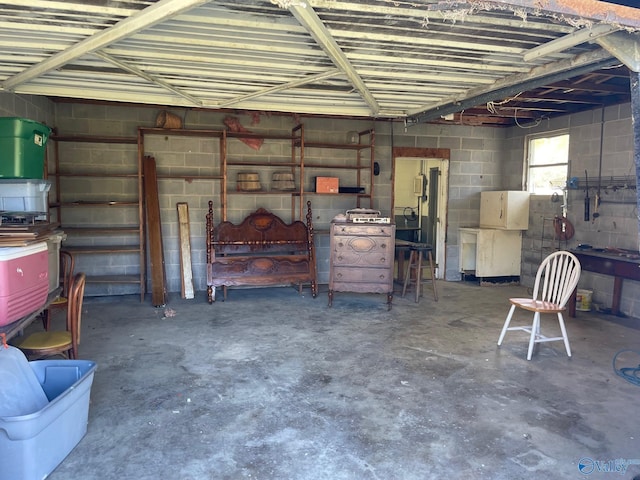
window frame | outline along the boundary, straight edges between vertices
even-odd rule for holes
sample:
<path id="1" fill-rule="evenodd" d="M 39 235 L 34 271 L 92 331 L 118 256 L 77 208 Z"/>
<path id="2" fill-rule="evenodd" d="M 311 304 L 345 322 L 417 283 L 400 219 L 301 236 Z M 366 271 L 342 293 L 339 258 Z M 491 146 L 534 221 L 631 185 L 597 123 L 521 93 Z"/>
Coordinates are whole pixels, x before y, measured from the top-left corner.
<path id="1" fill-rule="evenodd" d="M 531 134 L 525 136 L 525 150 L 523 176 L 523 190 L 528 192 L 533 195 L 547 195 L 547 193 L 538 193 L 531 191 L 530 187 L 531 169 L 546 167 L 561 166 L 566 166 L 566 173 L 565 182 L 569 179 L 570 164 L 569 156 L 570 140 L 570 132 L 568 128 L 545 132 L 541 133 Z M 532 166 L 531 163 L 531 156 L 532 152 L 531 143 L 536 140 L 547 138 L 559 137 L 562 136 L 566 136 L 569 138 L 567 148 L 567 155 L 566 162 L 558 162 Z M 557 189 L 562 190 L 565 185 L 560 185 Z"/>

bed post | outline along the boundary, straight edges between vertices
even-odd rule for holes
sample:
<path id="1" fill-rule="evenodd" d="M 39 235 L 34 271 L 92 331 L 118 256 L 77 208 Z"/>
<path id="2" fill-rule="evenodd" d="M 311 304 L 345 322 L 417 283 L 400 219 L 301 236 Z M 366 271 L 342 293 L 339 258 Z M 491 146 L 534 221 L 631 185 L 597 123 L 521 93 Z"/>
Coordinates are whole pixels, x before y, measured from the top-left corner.
<path id="1" fill-rule="evenodd" d="M 214 255 L 213 246 L 214 234 L 213 211 L 213 202 L 209 200 L 208 204 L 209 208 L 206 217 L 206 254 L 207 270 L 209 270 Z M 215 291 L 213 286 L 207 285 L 207 292 L 208 302 L 211 303 L 215 300 Z"/>
<path id="2" fill-rule="evenodd" d="M 311 271 L 313 279 L 311 283 L 312 297 L 316 298 L 318 289 L 317 286 L 317 280 L 316 265 L 314 235 L 313 231 L 312 216 L 311 201 L 307 201 L 307 212 L 306 216 L 307 236 L 307 246 Z"/>

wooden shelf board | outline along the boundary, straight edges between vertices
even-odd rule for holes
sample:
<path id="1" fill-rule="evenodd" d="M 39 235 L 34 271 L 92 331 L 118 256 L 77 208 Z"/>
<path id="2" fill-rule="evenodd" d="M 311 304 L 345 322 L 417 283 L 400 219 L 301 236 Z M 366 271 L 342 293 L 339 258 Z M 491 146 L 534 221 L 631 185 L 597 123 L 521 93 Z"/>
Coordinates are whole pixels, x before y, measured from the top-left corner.
<path id="1" fill-rule="evenodd" d="M 109 283 L 132 284 L 142 284 L 141 279 L 139 275 L 101 275 L 99 276 L 87 276 L 86 281 L 88 283 Z"/>
<path id="2" fill-rule="evenodd" d="M 299 196 L 299 190 L 288 191 L 280 190 L 264 190 L 248 191 L 228 190 L 226 194 L 245 194 L 243 195 L 252 194 L 261 194 L 284 195 L 294 195 L 297 193 Z"/>
<path id="3" fill-rule="evenodd" d="M 112 143 L 125 144 L 137 144 L 137 137 L 102 136 L 90 135 L 52 135 L 51 140 L 63 142 L 75 142 L 98 143 L 107 143 L 114 144 Z"/>
<path id="4" fill-rule="evenodd" d="M 299 167 L 300 164 L 293 162 L 265 162 L 253 161 L 255 162 L 245 161 L 240 162 L 234 161 L 227 161 L 227 166 L 240 167 L 256 166 L 265 167 L 276 167 L 280 168 L 285 167 Z"/>
<path id="5" fill-rule="evenodd" d="M 68 207 L 73 206 L 86 207 L 84 206 L 92 207 L 96 207 L 103 206 L 107 207 L 118 206 L 138 206 L 138 200 L 132 200 L 130 201 L 84 201 L 66 202 L 62 202 L 58 204 L 51 204 L 50 207 L 66 206 Z"/>
<path id="6" fill-rule="evenodd" d="M 271 134 L 256 132 L 235 132 L 227 131 L 226 134 L 227 138 L 248 139 L 253 139 L 276 140 L 295 140 L 290 134 Z"/>
<path id="7" fill-rule="evenodd" d="M 369 165 L 338 165 L 322 164 L 306 163 L 306 161 L 303 167 L 313 169 L 343 169 L 360 170 L 369 169 L 372 167 Z"/>
<path id="8" fill-rule="evenodd" d="M 139 234 L 139 226 L 124 226 L 112 227 L 108 226 L 100 227 L 95 226 L 87 227 L 66 227 L 62 226 L 61 228 L 65 233 L 84 234 L 93 234 L 98 233 L 102 235 L 106 235 L 113 234 L 111 235 L 126 234 Z"/>
<path id="9" fill-rule="evenodd" d="M 157 177 L 159 179 L 182 179 L 186 181 L 197 180 L 221 180 L 225 178 L 221 175 L 192 175 L 174 174 L 176 175 L 168 174 L 158 174 Z"/>
<path id="10" fill-rule="evenodd" d="M 204 129 L 200 130 L 196 129 L 169 129 L 161 128 L 143 127 L 139 127 L 139 131 L 143 134 L 168 135 L 196 137 L 204 137 L 221 138 L 223 135 L 223 130 L 218 130 Z"/>
<path id="11" fill-rule="evenodd" d="M 73 246 L 65 245 L 60 248 L 73 254 L 95 254 L 116 253 L 139 253 L 141 250 L 140 246 L 136 245 L 131 245 L 89 246 Z"/>
<path id="12" fill-rule="evenodd" d="M 48 176 L 53 177 L 83 177 L 106 178 L 112 178 L 110 177 L 119 178 L 137 178 L 139 174 L 135 173 L 90 173 L 92 172 L 84 173 L 70 173 L 61 172 L 57 173 L 49 173 Z"/>
<path id="13" fill-rule="evenodd" d="M 370 144 L 338 144 L 330 143 L 314 142 L 310 142 L 304 141 L 304 148 L 324 148 L 331 149 L 354 150 L 360 150 L 372 147 Z"/>
<path id="14" fill-rule="evenodd" d="M 368 198 L 372 195 L 364 193 L 326 193 L 306 191 L 305 190 L 304 195 L 325 196 L 355 196 L 363 198 Z M 298 192 L 292 192 L 292 196 L 298 196 L 301 194 Z"/>

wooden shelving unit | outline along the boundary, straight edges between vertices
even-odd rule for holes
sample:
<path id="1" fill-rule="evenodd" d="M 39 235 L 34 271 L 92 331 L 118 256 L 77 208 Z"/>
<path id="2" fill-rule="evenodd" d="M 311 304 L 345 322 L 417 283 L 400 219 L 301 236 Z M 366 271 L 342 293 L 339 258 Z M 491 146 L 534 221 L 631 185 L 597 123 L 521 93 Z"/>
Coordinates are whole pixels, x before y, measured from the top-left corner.
<path id="1" fill-rule="evenodd" d="M 84 135 L 55 135 L 51 137 L 55 145 L 55 166 L 50 176 L 55 178 L 55 196 L 50 205 L 50 218 L 60 223 L 68 238 L 63 248 L 78 256 L 137 255 L 138 274 L 115 273 L 111 275 L 88 275 L 87 281 L 95 283 L 138 284 L 142 301 L 146 291 L 147 263 L 142 161 L 146 154 L 145 140 L 153 136 L 216 139 L 220 142 L 218 157 L 212 164 L 213 173 L 195 174 L 188 169 L 164 171 L 160 164 L 157 173 L 157 179 L 181 179 L 185 181 L 219 181 L 219 220 L 227 220 L 229 198 L 241 195 L 274 195 L 291 198 L 291 220 L 304 220 L 306 201 L 313 196 L 314 208 L 326 209 L 327 202 L 338 197 L 353 199 L 353 207 L 372 207 L 374 195 L 374 130 L 366 130 L 358 133 L 358 143 L 306 142 L 304 124 L 299 124 L 286 134 L 267 134 L 204 129 L 200 130 L 152 128 L 139 127 L 137 137 L 127 137 Z M 137 161 L 133 159 L 120 169 L 79 162 L 71 168 L 61 160 L 60 145 L 65 143 L 105 145 L 104 151 L 109 151 L 108 145 L 137 145 Z M 270 182 L 274 172 L 290 172 L 294 178 L 295 190 L 276 190 L 267 185 L 259 191 L 237 191 L 233 176 L 243 169 L 254 169 L 260 173 L 264 182 Z M 328 194 L 314 192 L 314 176 L 335 176 L 348 178 L 347 186 L 366 188 L 364 192 Z M 72 211 L 90 212 L 100 208 L 117 209 L 133 209 L 133 213 L 119 215 L 123 221 L 118 224 L 101 224 L 97 215 L 92 221 L 74 222 Z M 102 178 L 108 184 L 109 179 L 130 179 L 137 185 L 113 198 L 107 188 L 100 193 L 98 187 Z M 260 140 L 275 147 L 266 152 L 242 150 L 229 142 Z M 67 181 L 86 184 L 87 190 L 64 188 Z M 341 151 L 339 155 L 323 155 L 320 150 Z M 313 151 L 308 160 L 304 155 Z"/>
<path id="2" fill-rule="evenodd" d="M 312 173 L 319 172 L 325 174 L 330 171 L 332 176 L 341 176 L 341 172 L 347 173 L 355 171 L 355 180 L 353 185 L 343 185 L 342 180 L 340 185 L 356 188 L 364 188 L 369 190 L 364 192 L 319 193 L 314 191 L 313 186 L 293 195 L 300 195 L 300 210 L 306 201 L 305 197 L 312 196 L 321 198 L 334 196 L 353 197 L 355 201 L 355 208 L 365 207 L 373 208 L 374 188 L 375 133 L 373 129 L 358 132 L 358 143 L 309 142 L 303 139 L 304 132 L 295 140 L 307 184 L 316 176 Z M 321 162 L 316 160 L 309 161 L 306 157 L 308 151 L 322 149 L 332 151 L 351 152 L 355 155 L 350 159 L 341 158 L 335 159 L 327 157 Z"/>
<path id="3" fill-rule="evenodd" d="M 292 193 L 301 192 L 302 186 L 302 166 L 300 160 L 294 155 L 293 148 L 297 131 L 303 127 L 299 125 L 292 129 L 290 134 L 260 134 L 240 132 L 228 132 L 226 154 L 224 159 L 226 175 L 225 182 L 228 195 L 258 195 L 285 196 L 290 197 Z M 254 169 L 260 174 L 261 189 L 252 191 L 238 190 L 233 182 L 236 174 L 246 173 L 242 170 Z M 229 142 L 234 140 L 243 141 L 260 140 L 266 145 L 265 149 L 269 150 L 269 154 L 253 154 L 248 159 L 243 153 L 243 148 L 237 148 Z M 270 185 L 275 172 L 285 172 L 291 175 L 296 186 L 294 190 L 279 190 Z M 303 218 L 297 217 L 295 208 L 292 206 L 290 221 Z M 226 216 L 222 219 L 227 220 Z"/>
<path id="4" fill-rule="evenodd" d="M 133 145 L 137 143 L 137 137 L 126 137 L 87 135 L 61 135 L 56 133 L 50 138 L 54 143 L 54 169 L 47 174 L 55 181 L 55 200 L 50 203 L 49 212 L 50 218 L 60 223 L 62 229 L 67 236 L 63 249 L 71 253 L 76 259 L 76 270 L 88 270 L 87 283 L 138 285 L 141 301 L 145 298 L 145 272 L 143 267 L 145 255 L 143 229 L 140 201 L 139 174 L 133 150 L 128 172 L 124 164 L 121 170 L 109 170 L 101 167 L 101 171 L 91 171 L 91 165 L 81 167 L 65 165 L 60 150 L 60 144 Z M 102 267 L 110 273 L 101 273 L 96 265 L 110 263 L 109 261 L 101 262 L 97 257 L 111 257 L 116 256 L 137 258 L 132 263 L 140 270 L 135 274 L 117 271 L 119 267 Z M 109 179 L 132 179 L 132 186 L 136 184 L 136 191 L 123 193 L 116 196 L 108 189 Z M 102 223 L 94 220 L 102 216 L 98 213 L 101 209 L 118 209 L 124 212 L 118 215 L 108 215 L 108 219 L 121 218 L 123 223 Z"/>

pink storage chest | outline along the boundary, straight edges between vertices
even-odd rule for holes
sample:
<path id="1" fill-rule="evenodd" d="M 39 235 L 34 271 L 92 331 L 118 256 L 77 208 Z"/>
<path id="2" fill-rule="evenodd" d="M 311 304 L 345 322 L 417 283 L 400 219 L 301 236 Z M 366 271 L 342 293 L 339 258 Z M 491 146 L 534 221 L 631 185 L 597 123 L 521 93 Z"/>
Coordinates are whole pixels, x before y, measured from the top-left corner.
<path id="1" fill-rule="evenodd" d="M 45 241 L 22 247 L 0 247 L 0 326 L 6 325 L 41 308 L 45 304 L 48 294 L 49 281 L 48 276 L 48 249 Z"/>

